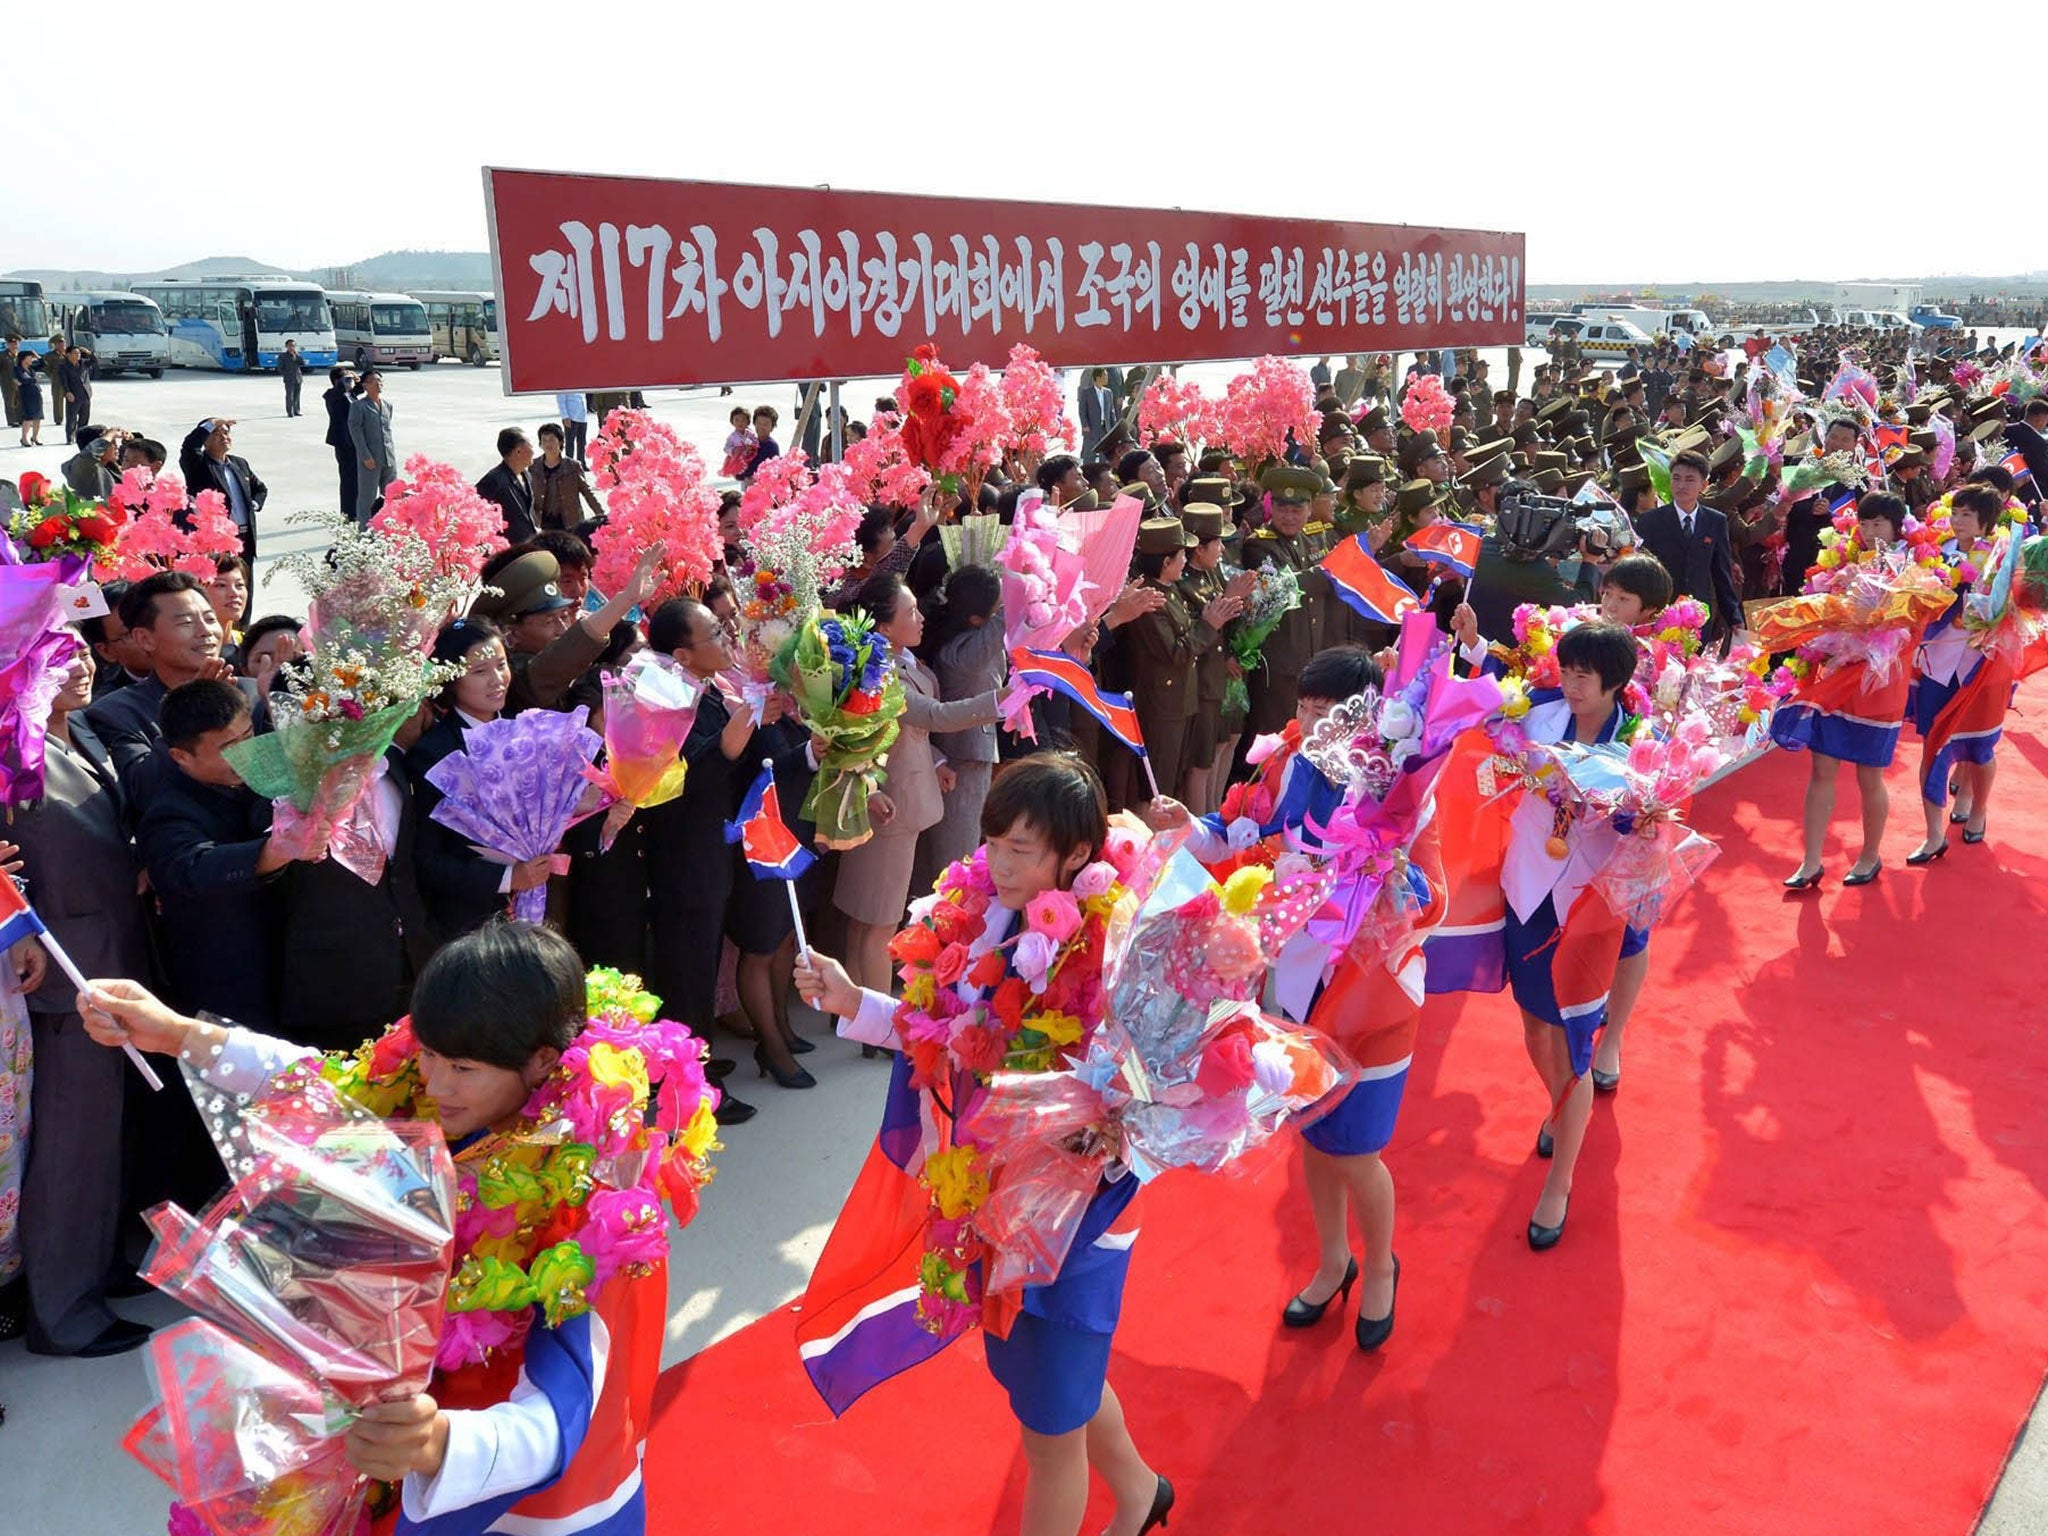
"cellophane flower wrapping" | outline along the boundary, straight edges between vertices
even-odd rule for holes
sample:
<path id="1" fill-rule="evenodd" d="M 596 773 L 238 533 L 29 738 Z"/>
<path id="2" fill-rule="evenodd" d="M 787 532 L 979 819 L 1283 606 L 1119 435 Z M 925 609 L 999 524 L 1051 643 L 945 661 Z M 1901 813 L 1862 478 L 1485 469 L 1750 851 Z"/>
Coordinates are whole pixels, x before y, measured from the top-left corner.
<path id="1" fill-rule="evenodd" d="M 76 559 L 28 564 L 0 562 L 0 746 L 0 807 L 30 804 L 42 798 L 45 784 L 45 755 L 49 709 L 82 642 L 66 621 L 62 590 L 83 573 L 83 560 Z"/>
<path id="2" fill-rule="evenodd" d="M 972 1140 L 987 1149 L 990 1195 L 973 1213 L 973 1231 L 986 1247 L 983 1291 L 994 1294 L 1031 1284 L 1047 1284 L 1057 1277 L 1087 1210 L 1120 1143 L 1101 1094 L 1071 1071 L 997 1073 L 990 1078 L 986 1092 L 976 1098 L 970 1123 Z"/>
<path id="3" fill-rule="evenodd" d="M 1951 573 L 1938 560 L 1930 564 L 1916 543 L 1904 542 L 1886 549 L 1838 558 L 1848 542 L 1824 542 L 1824 548 L 1807 592 L 1760 609 L 1751 621 L 1760 644 L 1771 651 L 1799 650 L 1803 660 L 1826 668 L 1862 662 L 1880 685 L 1892 680 L 1908 659 L 1916 632 L 1948 607 L 1953 598 Z"/>
<path id="4" fill-rule="evenodd" d="M 1086 621 L 1091 586 L 1084 554 L 1064 541 L 1060 517 L 1035 489 L 1019 499 L 1009 537 L 998 556 L 1006 651 L 1021 647 L 1055 649 Z M 1007 728 L 1035 738 L 1030 722 L 1029 701 L 1038 691 L 1013 682 L 1001 705 Z"/>
<path id="5" fill-rule="evenodd" d="M 621 408 L 607 415 L 590 449 L 594 483 L 606 496 L 607 518 L 592 537 L 596 558 L 590 577 L 601 592 L 617 593 L 626 587 L 642 557 L 658 544 L 663 548 L 658 584 L 646 603 L 649 613 L 665 601 L 703 588 L 724 553 L 718 527 L 721 499 L 699 454 L 666 425 L 644 412 Z"/>
<path id="6" fill-rule="evenodd" d="M 1652 927 L 1718 855 L 1717 845 L 1684 825 L 1681 819 L 1693 794 L 1728 766 L 1729 752 L 1714 740 L 1712 725 L 1703 713 L 1687 712 L 1668 737 L 1641 730 L 1632 742 L 1589 745 L 1562 742 L 1533 750 L 1549 753 L 1564 771 L 1581 815 L 1605 817 L 1622 836 L 1591 883 L 1617 914 L 1634 927 Z"/>
<path id="7" fill-rule="evenodd" d="M 865 509 L 855 473 L 847 464 L 825 464 L 814 472 L 800 449 L 767 462 L 743 492 L 739 512 L 741 535 L 752 563 L 734 574 L 740 644 L 735 657 L 741 695 L 758 723 L 768 696 L 775 690 L 774 665 L 792 642 L 806 614 L 819 607 L 822 593 L 860 560 L 856 536 Z"/>
<path id="8" fill-rule="evenodd" d="M 511 718 L 500 717 L 468 731 L 462 748 L 428 769 L 427 778 L 445 797 L 431 811 L 432 817 L 499 862 L 515 864 L 553 855 L 576 816 L 586 782 L 586 773 L 604 740 L 586 725 L 587 710 L 580 706 L 570 711 L 530 710 Z M 546 886 L 542 884 L 517 893 L 512 907 L 517 918 L 538 923 L 545 914 Z"/>
<path id="9" fill-rule="evenodd" d="M 888 642 L 863 614 L 828 615 L 813 609 L 774 666 L 774 680 L 795 698 L 802 721 L 827 743 L 800 815 L 815 822 L 820 846 L 842 849 L 857 846 L 873 836 L 866 801 L 885 781 L 884 761 L 899 732 L 905 697 Z"/>
<path id="10" fill-rule="evenodd" d="M 382 755 L 425 700 L 462 672 L 460 663 L 435 663 L 428 652 L 441 622 L 468 602 L 474 583 L 435 554 L 418 535 L 404 528 L 379 533 L 330 514 L 292 519 L 325 530 L 331 541 L 323 550 L 290 555 L 280 565 L 310 593 L 304 664 L 287 669 L 269 693 L 273 730 L 229 747 L 224 754 L 249 788 L 277 803 L 273 832 L 291 846 L 315 847 L 322 840 L 336 858 L 370 884 L 381 878 L 385 853 L 362 803 Z"/>
<path id="11" fill-rule="evenodd" d="M 666 803 L 683 793 L 686 766 L 680 754 L 693 724 L 703 689 L 671 658 L 652 652 L 641 652 L 622 670 L 603 674 L 605 767 L 594 776 L 614 798 L 642 809 Z"/>
<path id="12" fill-rule="evenodd" d="M 385 502 L 368 523 L 372 532 L 398 539 L 415 538 L 429 551 L 438 576 L 473 585 L 492 556 L 508 547 L 501 507 L 477 493 L 469 477 L 451 465 L 416 454 L 404 462 L 404 477 L 385 487 Z"/>
<path id="13" fill-rule="evenodd" d="M 335 1092 L 311 1070 L 285 1073 L 254 1099 L 217 1090 L 187 1066 L 188 1084 L 234 1180 L 228 1193 L 197 1218 L 171 1204 L 147 1213 L 156 1238 L 143 1277 L 199 1315 L 152 1337 L 147 1360 L 158 1398 L 126 1437 L 128 1449 L 173 1487 L 187 1520 L 222 1536 L 353 1536 L 371 1485 L 346 1462 L 341 1439 L 361 1407 L 425 1391 L 432 1374 L 455 1247 L 455 1178 L 440 1128 L 429 1121 L 384 1121 Z"/>
<path id="14" fill-rule="evenodd" d="M 1243 673 L 1248 674 L 1263 664 L 1263 647 L 1289 611 L 1301 606 L 1302 596 L 1298 575 L 1290 568 L 1275 561 L 1259 568 L 1254 586 L 1246 596 L 1243 614 L 1225 638 Z M 1243 675 L 1229 679 L 1222 708 L 1230 717 L 1242 713 L 1249 708 L 1248 690 Z"/>

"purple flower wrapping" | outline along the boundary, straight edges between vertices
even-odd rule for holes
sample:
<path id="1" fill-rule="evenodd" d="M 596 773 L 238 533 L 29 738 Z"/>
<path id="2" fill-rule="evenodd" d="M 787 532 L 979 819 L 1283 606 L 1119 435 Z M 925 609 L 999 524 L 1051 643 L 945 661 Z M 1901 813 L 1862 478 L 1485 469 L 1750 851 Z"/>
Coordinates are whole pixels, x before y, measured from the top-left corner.
<path id="1" fill-rule="evenodd" d="M 587 710 L 581 707 L 567 713 L 536 709 L 508 719 L 502 717 L 468 731 L 463 748 L 429 769 L 426 778 L 446 796 L 431 812 L 433 818 L 495 857 L 514 864 L 553 854 L 572 823 L 587 782 L 584 772 L 602 747 L 602 738 L 585 725 Z M 518 893 L 513 912 L 522 919 L 538 921 L 545 910 L 545 885 Z"/>
<path id="2" fill-rule="evenodd" d="M 44 748 L 49 708 L 71 658 L 82 644 L 66 622 L 59 588 L 78 572 L 76 562 L 68 560 L 27 565 L 0 565 L 0 658 L 0 716 L 0 807 L 31 803 L 42 798 L 44 786 Z"/>

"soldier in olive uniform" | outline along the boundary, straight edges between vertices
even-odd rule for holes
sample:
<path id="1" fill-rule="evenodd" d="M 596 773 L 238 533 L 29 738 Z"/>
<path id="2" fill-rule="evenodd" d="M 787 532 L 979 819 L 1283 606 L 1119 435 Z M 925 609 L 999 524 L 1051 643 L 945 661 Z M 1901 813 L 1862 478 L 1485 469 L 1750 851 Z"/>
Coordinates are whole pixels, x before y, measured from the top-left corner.
<path id="1" fill-rule="evenodd" d="M 1278 733 L 1296 713 L 1298 672 L 1322 644 L 1323 615 L 1329 587 L 1318 567 L 1326 549 L 1327 525 L 1314 534 L 1309 533 L 1309 504 L 1322 485 L 1322 477 L 1307 469 L 1281 465 L 1267 471 L 1260 482 L 1271 502 L 1271 522 L 1247 538 L 1243 560 L 1248 571 L 1275 564 L 1293 570 L 1301 580 L 1303 604 L 1283 617 L 1263 646 L 1261 665 L 1247 681 L 1250 700 L 1249 728 L 1253 734 Z"/>
<path id="2" fill-rule="evenodd" d="M 1343 539 L 1363 535 L 1368 548 L 1376 554 L 1391 526 L 1392 468 L 1383 458 L 1368 456 L 1353 459 L 1348 466 L 1334 521 L 1332 547 Z M 1359 644 L 1375 648 L 1385 643 L 1388 627 L 1374 624 L 1345 603 L 1332 598 L 1325 613 L 1324 646 Z"/>
<path id="3" fill-rule="evenodd" d="M 1196 663 L 1195 706 L 1184 745 L 1181 789 L 1175 792 L 1162 777 L 1161 788 L 1203 814 L 1217 809 L 1244 721 L 1242 710 L 1226 716 L 1224 702 L 1235 661 L 1225 643 L 1203 651 Z M 1202 613 L 1219 596 L 1241 600 L 1256 578 L 1243 571 L 1227 578 L 1224 570 L 1226 515 L 1223 506 L 1195 501 L 1185 508 L 1180 518 L 1191 540 L 1185 569 L 1178 584 L 1180 598 L 1187 613 Z"/>
<path id="4" fill-rule="evenodd" d="M 1131 621 L 1122 631 L 1132 698 L 1154 776 L 1161 792 L 1174 795 L 1181 783 L 1191 719 L 1196 712 L 1197 664 L 1204 655 L 1220 647 L 1222 626 L 1242 608 L 1242 599 L 1218 594 L 1192 615 L 1176 587 L 1186 564 L 1186 549 L 1197 542 L 1177 518 L 1161 517 L 1141 522 L 1137 542 L 1137 569 L 1146 587 L 1164 592 L 1166 600 L 1159 609 Z"/>

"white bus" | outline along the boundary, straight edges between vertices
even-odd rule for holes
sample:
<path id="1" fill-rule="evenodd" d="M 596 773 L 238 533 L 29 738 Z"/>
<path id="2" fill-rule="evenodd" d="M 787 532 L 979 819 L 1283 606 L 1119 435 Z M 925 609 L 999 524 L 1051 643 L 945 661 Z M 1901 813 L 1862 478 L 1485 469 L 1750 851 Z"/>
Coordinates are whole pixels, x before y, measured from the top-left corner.
<path id="1" fill-rule="evenodd" d="M 134 291 L 158 305 L 169 329 L 170 366 L 235 371 L 274 370 L 287 340 L 295 341 L 308 369 L 332 367 L 338 360 L 333 324 L 323 289 L 317 284 L 279 277 L 161 280 L 136 284 Z"/>
<path id="2" fill-rule="evenodd" d="M 48 298 L 68 339 L 94 354 L 96 374 L 105 378 L 124 372 L 140 372 L 159 379 L 169 359 L 169 341 L 162 312 L 154 302 L 137 293 L 114 290 L 51 293 Z"/>
<path id="3" fill-rule="evenodd" d="M 495 298 L 479 291 L 421 291 L 411 295 L 426 307 L 432 337 L 433 361 L 450 357 L 477 367 L 499 360 Z"/>
<path id="4" fill-rule="evenodd" d="M 352 360 L 358 368 L 399 364 L 415 369 L 434 358 L 426 308 L 408 294 L 359 291 L 330 291 L 326 297 L 333 315 L 337 347 L 340 357 Z"/>

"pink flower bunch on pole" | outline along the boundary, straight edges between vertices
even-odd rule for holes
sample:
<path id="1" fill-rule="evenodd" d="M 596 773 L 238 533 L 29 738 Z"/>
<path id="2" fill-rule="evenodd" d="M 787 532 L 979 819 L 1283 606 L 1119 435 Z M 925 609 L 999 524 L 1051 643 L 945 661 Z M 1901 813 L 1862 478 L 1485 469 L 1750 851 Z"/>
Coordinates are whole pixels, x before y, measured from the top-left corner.
<path id="1" fill-rule="evenodd" d="M 432 554 L 436 574 L 475 583 L 489 557 L 507 547 L 501 509 L 476 491 L 468 479 L 452 466 L 417 454 L 406 460 L 404 477 L 390 484 L 383 507 L 370 519 L 371 531 L 386 535 L 409 534 L 417 537 Z"/>
<path id="2" fill-rule="evenodd" d="M 1064 393 L 1052 368 L 1043 361 L 1036 349 L 1020 342 L 1011 351 L 1001 377 L 1001 394 L 1011 419 L 1012 436 L 1018 450 L 1043 456 L 1056 447 L 1072 448 L 1076 440 L 1075 428 L 1065 415 Z"/>
<path id="3" fill-rule="evenodd" d="M 641 557 L 657 543 L 665 547 L 660 582 L 646 605 L 648 612 L 666 600 L 700 588 L 709 580 L 723 550 L 718 528 L 720 497 L 711 486 L 704 461 L 672 429 L 643 412 L 622 408 L 609 413 L 591 450 L 596 486 L 607 493 L 607 520 L 592 538 L 597 555 L 591 580 L 600 592 L 616 592 L 626 585 Z"/>
<path id="4" fill-rule="evenodd" d="M 1217 403 L 1209 401 L 1198 384 L 1163 373 L 1152 379 L 1141 397 L 1136 417 L 1140 444 L 1149 447 L 1162 440 L 1178 441 L 1194 454 L 1216 434 Z"/>
<path id="5" fill-rule="evenodd" d="M 842 458 L 856 496 L 861 502 L 903 508 L 915 507 L 931 484 L 931 474 L 911 457 L 903 440 L 900 416 L 885 412 L 877 414 L 864 440 L 848 445 Z"/>
<path id="6" fill-rule="evenodd" d="M 1414 431 L 1434 430 L 1441 437 L 1447 434 L 1452 422 L 1455 406 L 1439 378 L 1430 374 L 1422 374 L 1408 387 L 1401 404 L 1402 421 Z"/>
<path id="7" fill-rule="evenodd" d="M 940 475 L 960 475 L 968 494 L 976 493 L 988 470 L 998 466 L 1013 435 L 1013 418 L 1004 398 L 1002 385 L 984 364 L 976 364 L 964 375 L 950 412 L 959 426 L 939 458 L 937 468 Z"/>
<path id="8" fill-rule="evenodd" d="M 95 573 L 103 579 L 141 580 L 162 571 L 177 570 L 209 581 L 216 573 L 218 558 L 242 553 L 241 535 L 228 513 L 224 497 L 216 491 L 201 492 L 187 515 L 186 486 L 176 473 L 153 475 L 147 467 L 137 466 L 127 471 L 106 500 L 123 515 L 112 543 L 111 560 L 99 562 Z"/>
<path id="9" fill-rule="evenodd" d="M 1282 358 L 1269 355 L 1256 361 L 1251 370 L 1232 379 L 1212 421 L 1217 441 L 1248 466 L 1280 458 L 1288 450 L 1290 433 L 1296 444 L 1313 450 L 1322 419 L 1315 408 L 1315 389 L 1306 371 Z"/>

